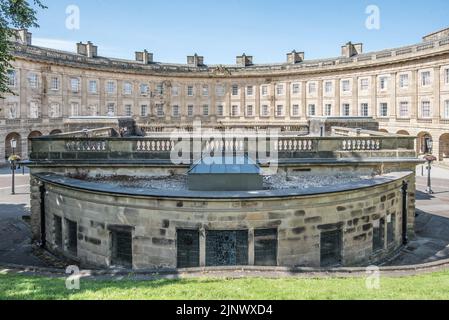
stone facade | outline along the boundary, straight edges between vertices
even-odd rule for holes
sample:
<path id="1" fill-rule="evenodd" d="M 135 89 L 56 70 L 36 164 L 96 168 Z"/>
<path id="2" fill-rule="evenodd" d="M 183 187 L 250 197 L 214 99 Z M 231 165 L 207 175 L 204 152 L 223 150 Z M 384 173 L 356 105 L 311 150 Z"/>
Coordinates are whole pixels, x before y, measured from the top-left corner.
<path id="1" fill-rule="evenodd" d="M 197 55 L 189 56 L 187 65 L 157 63 L 153 61 L 153 54 L 146 51 L 136 53 L 136 61 L 107 59 L 98 55 L 98 49 L 91 43 L 77 45 L 77 54 L 32 46 L 31 34 L 22 32 L 24 41 L 16 44 L 10 82 L 12 90 L 17 94 L 0 101 L 0 163 L 11 154 L 9 141 L 14 138 L 20 141 L 17 152 L 24 158 L 28 158 L 29 138 L 62 131 L 66 120 L 73 116 L 132 116 L 149 132 L 169 130 L 178 127 L 191 127 L 194 120 L 201 120 L 205 126 L 280 127 L 288 131 L 298 131 L 307 126 L 309 118 L 316 116 L 371 116 L 378 120 L 383 131 L 419 136 L 416 148 L 421 153 L 428 152 L 432 141 L 433 151 L 442 160 L 449 157 L 449 39 L 445 30 L 425 37 L 422 43 L 397 49 L 368 53 L 362 53 L 363 45 L 350 43 L 343 47 L 341 57 L 322 60 L 304 60 L 304 53 L 290 52 L 286 63 L 270 65 L 255 63 L 255 58 L 245 55 L 237 57 L 237 65 L 207 65 L 207 59 Z"/>
<path id="2" fill-rule="evenodd" d="M 414 216 L 414 175 L 405 175 L 400 178 L 366 188 L 321 194 L 292 196 L 285 198 L 210 199 L 200 196 L 196 199 L 177 197 L 145 197 L 79 189 L 45 181 L 45 219 L 47 247 L 85 264 L 103 267 L 111 267 L 111 226 L 125 226 L 132 230 L 132 260 L 134 269 L 165 268 L 177 268 L 177 230 L 195 230 L 199 232 L 200 242 L 199 266 L 206 266 L 205 247 L 205 234 L 210 230 L 248 230 L 248 265 L 254 265 L 254 230 L 267 229 L 276 229 L 278 233 L 277 248 L 277 266 L 296 266 L 321 267 L 320 240 L 324 232 L 340 230 L 342 237 L 341 264 L 347 266 L 365 265 L 381 261 L 402 246 L 402 183 L 407 180 L 411 189 L 406 200 L 410 208 L 408 224 L 412 235 Z M 68 249 L 67 220 L 77 223 L 77 253 L 72 255 Z M 373 251 L 373 227 L 378 226 L 381 219 L 385 222 L 380 228 L 384 228 L 381 248 Z M 61 234 L 55 239 L 54 216 L 60 217 L 62 222 Z M 393 215 L 395 220 L 388 238 L 388 223 Z M 41 198 L 37 187 L 32 186 L 33 197 Z M 56 243 L 62 240 L 62 247 Z"/>

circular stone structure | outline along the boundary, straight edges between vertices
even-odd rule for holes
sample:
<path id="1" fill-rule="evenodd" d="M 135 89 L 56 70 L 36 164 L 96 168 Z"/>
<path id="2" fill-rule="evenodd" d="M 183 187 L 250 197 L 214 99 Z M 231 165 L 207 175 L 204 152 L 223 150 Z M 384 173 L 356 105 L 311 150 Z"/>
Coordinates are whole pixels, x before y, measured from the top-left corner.
<path id="1" fill-rule="evenodd" d="M 277 267 L 313 267 L 362 266 L 381 263 L 396 253 L 413 234 L 415 206 L 415 168 L 420 162 L 415 151 L 415 137 L 394 135 L 368 130 L 332 127 L 333 136 L 319 137 L 285 134 L 267 139 L 258 137 L 255 145 L 262 145 L 273 157 L 267 162 L 264 154 L 251 152 L 250 134 L 239 135 L 230 143 L 226 134 L 222 138 L 195 134 L 183 136 L 184 144 L 175 144 L 173 138 L 163 134 L 147 136 L 117 137 L 111 127 L 62 135 L 33 138 L 29 164 L 31 176 L 31 224 L 34 240 L 52 252 L 69 258 L 87 267 L 119 267 L 138 270 L 173 270 L 191 268 L 258 266 Z M 195 149 L 178 149 L 179 145 L 200 146 L 201 158 Z M 224 155 L 234 161 L 209 162 Z M 211 149 L 211 141 L 220 146 Z M 176 155 L 185 162 L 175 162 Z"/>
<path id="2" fill-rule="evenodd" d="M 102 267 L 119 266 L 137 269 L 176 268 L 253 265 L 257 266 L 314 267 L 357 266 L 380 262 L 402 247 L 403 231 L 403 208 L 404 204 L 403 183 L 414 179 L 412 172 L 398 172 L 368 179 L 353 180 L 349 182 L 317 187 L 252 191 L 223 192 L 191 191 L 180 188 L 140 188 L 136 186 L 122 186 L 103 179 L 76 179 L 54 174 L 38 174 L 34 177 L 45 183 L 45 218 L 47 247 L 51 250 L 79 260 L 85 264 Z"/>

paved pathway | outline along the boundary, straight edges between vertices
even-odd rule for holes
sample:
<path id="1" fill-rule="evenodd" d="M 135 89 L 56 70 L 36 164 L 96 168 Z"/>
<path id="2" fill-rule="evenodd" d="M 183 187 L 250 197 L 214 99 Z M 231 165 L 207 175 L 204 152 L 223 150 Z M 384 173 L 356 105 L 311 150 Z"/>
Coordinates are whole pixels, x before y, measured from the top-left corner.
<path id="1" fill-rule="evenodd" d="M 0 175 L 0 262 L 14 264 L 20 264 L 38 266 L 45 266 L 44 263 L 33 255 L 30 239 L 31 235 L 29 227 L 26 222 L 21 218 L 29 216 L 29 175 L 22 176 L 21 174 L 17 175 L 16 184 L 17 182 L 16 195 L 11 195 L 11 175 Z"/>

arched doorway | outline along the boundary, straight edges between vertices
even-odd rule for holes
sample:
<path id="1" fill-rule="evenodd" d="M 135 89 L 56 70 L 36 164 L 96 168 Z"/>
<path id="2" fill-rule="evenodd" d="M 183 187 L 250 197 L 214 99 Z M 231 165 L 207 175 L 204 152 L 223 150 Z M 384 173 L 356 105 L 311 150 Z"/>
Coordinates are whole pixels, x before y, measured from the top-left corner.
<path id="1" fill-rule="evenodd" d="M 410 136 L 410 133 L 405 130 L 401 130 L 397 132 L 397 134 L 402 135 Z"/>
<path id="2" fill-rule="evenodd" d="M 379 129 L 379 132 L 385 133 L 389 133 L 388 130 L 384 129 Z"/>
<path id="3" fill-rule="evenodd" d="M 31 141 L 32 138 L 36 138 L 42 136 L 42 133 L 38 131 L 34 131 L 32 132 L 28 135 L 28 139 L 27 143 L 28 147 L 28 155 L 30 154 L 32 150 L 31 149 L 32 146 Z"/>
<path id="4" fill-rule="evenodd" d="M 441 136 L 439 140 L 440 160 L 449 159 L 449 133 L 448 133 L 441 135 Z"/>
<path id="5" fill-rule="evenodd" d="M 50 135 L 55 135 L 60 134 L 63 132 L 61 130 L 57 129 L 56 129 L 52 131 L 51 130 Z"/>
<path id="6" fill-rule="evenodd" d="M 5 139 L 5 155 L 4 155 L 6 160 L 13 154 L 13 151 L 11 147 L 11 141 L 14 139 L 17 143 L 16 148 L 14 152 L 16 155 L 22 156 L 22 143 L 20 134 L 19 134 L 15 132 L 8 134 Z"/>
<path id="7" fill-rule="evenodd" d="M 421 132 L 418 134 L 417 145 L 417 150 L 418 154 L 427 154 L 433 151 L 433 140 L 431 135 L 427 132 Z"/>

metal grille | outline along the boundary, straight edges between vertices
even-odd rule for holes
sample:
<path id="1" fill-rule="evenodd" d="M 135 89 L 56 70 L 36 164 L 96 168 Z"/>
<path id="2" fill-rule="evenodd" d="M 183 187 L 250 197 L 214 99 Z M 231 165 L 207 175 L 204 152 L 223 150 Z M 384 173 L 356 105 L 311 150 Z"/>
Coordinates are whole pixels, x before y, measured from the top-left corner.
<path id="1" fill-rule="evenodd" d="M 378 251 L 384 249 L 385 245 L 385 219 L 380 219 L 375 225 L 373 229 L 373 251 Z"/>
<path id="2" fill-rule="evenodd" d="M 69 220 L 66 220 L 67 229 L 68 233 L 68 249 L 71 253 L 76 255 L 77 253 L 77 240 L 78 242 L 77 235 L 77 223 Z"/>
<path id="3" fill-rule="evenodd" d="M 199 231 L 195 230 L 177 230 L 177 264 L 178 268 L 186 268 L 199 267 L 199 257 L 200 259 L 199 250 Z"/>
<path id="4" fill-rule="evenodd" d="M 244 231 L 208 231 L 206 237 L 206 266 L 225 266 L 248 265 L 248 230 Z"/>
<path id="5" fill-rule="evenodd" d="M 320 248 L 321 254 L 321 267 L 330 267 L 337 266 L 341 265 L 342 261 L 342 230 L 334 230 L 336 231 L 325 232 L 321 233 L 321 244 Z"/>
<path id="6" fill-rule="evenodd" d="M 278 237 L 278 233 L 277 229 L 261 229 L 259 230 L 255 230 L 254 238 L 255 252 L 255 266 L 277 266 L 277 253 Z"/>
<path id="7" fill-rule="evenodd" d="M 112 231 L 112 264 L 117 266 L 130 267 L 132 266 L 132 236 L 131 232 L 123 231 Z"/>
<path id="8" fill-rule="evenodd" d="M 54 218 L 54 240 L 55 244 L 58 248 L 62 248 L 63 243 L 62 242 L 62 218 L 58 216 L 55 215 Z"/>

